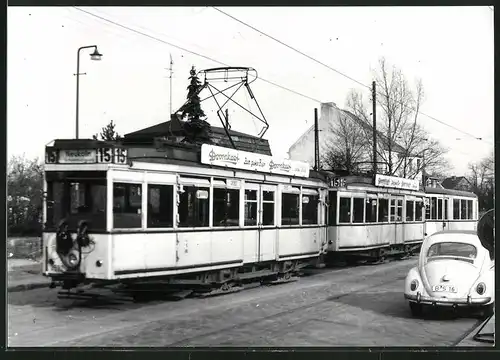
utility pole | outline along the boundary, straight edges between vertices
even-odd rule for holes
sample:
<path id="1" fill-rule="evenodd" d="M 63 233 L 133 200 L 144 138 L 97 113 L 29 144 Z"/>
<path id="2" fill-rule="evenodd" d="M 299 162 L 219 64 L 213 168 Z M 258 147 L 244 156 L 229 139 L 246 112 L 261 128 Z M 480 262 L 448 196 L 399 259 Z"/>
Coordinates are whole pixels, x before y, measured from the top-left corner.
<path id="1" fill-rule="evenodd" d="M 173 66 L 173 62 L 171 54 L 170 55 L 170 69 L 169 67 L 170 75 L 169 77 L 170 81 L 170 91 L 169 89 L 170 97 L 170 117 L 172 114 L 172 84 Z"/>
<path id="2" fill-rule="evenodd" d="M 318 119 L 318 110 L 316 107 L 314 110 L 314 129 L 315 139 L 314 137 L 315 143 L 315 155 L 314 170 L 317 171 L 319 170 L 319 161 L 320 163 L 319 156 L 319 138 Z"/>
<path id="3" fill-rule="evenodd" d="M 372 83 L 372 102 L 373 110 L 372 108 L 373 122 L 373 175 L 375 178 L 375 176 L 377 172 L 377 151 L 376 130 L 376 83 L 374 80 Z"/>

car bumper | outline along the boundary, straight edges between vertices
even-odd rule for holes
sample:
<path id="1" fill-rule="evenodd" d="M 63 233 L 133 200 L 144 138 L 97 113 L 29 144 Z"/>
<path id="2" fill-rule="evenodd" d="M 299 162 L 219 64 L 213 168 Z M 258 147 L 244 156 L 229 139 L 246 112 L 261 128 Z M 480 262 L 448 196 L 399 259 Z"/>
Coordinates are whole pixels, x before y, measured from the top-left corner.
<path id="1" fill-rule="evenodd" d="M 427 296 L 423 296 L 418 291 L 417 294 L 403 294 L 407 300 L 421 304 L 437 306 L 480 306 L 485 305 L 491 302 L 491 297 L 479 298 L 471 298 L 470 296 L 466 298 L 435 298 Z"/>

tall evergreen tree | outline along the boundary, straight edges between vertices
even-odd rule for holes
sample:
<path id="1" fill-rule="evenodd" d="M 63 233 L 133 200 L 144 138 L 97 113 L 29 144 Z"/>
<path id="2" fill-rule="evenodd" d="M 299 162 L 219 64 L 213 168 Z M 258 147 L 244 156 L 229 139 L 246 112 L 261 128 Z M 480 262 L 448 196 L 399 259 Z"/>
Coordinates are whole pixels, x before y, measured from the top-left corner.
<path id="1" fill-rule="evenodd" d="M 195 66 L 192 66 L 189 79 L 190 83 L 187 88 L 188 91 L 186 104 L 181 109 L 181 115 L 184 119 L 187 115 L 187 120 L 184 126 L 184 128 L 187 134 L 186 141 L 193 143 L 211 143 L 211 127 L 209 123 L 201 118 L 206 116 L 203 110 L 201 109 L 199 93 L 203 86 L 196 74 Z"/>
<path id="2" fill-rule="evenodd" d="M 102 128 L 101 135 L 100 133 L 101 140 L 108 141 L 112 141 L 117 140 L 121 138 L 119 134 L 116 132 L 115 128 L 115 124 L 112 119 L 106 126 Z M 98 140 L 98 134 L 93 135 L 93 140 Z"/>

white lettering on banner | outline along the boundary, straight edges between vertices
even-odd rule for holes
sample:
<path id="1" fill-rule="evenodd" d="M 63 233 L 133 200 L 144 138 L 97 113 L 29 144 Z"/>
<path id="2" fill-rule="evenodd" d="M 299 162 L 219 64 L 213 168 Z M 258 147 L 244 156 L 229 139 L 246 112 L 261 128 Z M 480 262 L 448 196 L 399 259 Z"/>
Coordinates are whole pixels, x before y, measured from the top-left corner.
<path id="1" fill-rule="evenodd" d="M 59 159 L 59 163 L 96 163 L 96 150 L 92 149 L 85 149 L 83 150 L 60 150 Z"/>
<path id="2" fill-rule="evenodd" d="M 405 189 L 417 191 L 419 190 L 419 182 L 418 180 L 402 178 L 382 175 L 376 174 L 375 179 L 375 186 L 395 188 L 401 189 Z"/>
<path id="3" fill-rule="evenodd" d="M 247 152 L 221 147 L 205 144 L 203 144 L 201 150 L 201 162 L 205 164 L 229 167 L 240 169 L 248 170 L 293 176 L 309 177 L 309 165 L 308 163 L 285 159 L 277 159 L 270 156 Z"/>

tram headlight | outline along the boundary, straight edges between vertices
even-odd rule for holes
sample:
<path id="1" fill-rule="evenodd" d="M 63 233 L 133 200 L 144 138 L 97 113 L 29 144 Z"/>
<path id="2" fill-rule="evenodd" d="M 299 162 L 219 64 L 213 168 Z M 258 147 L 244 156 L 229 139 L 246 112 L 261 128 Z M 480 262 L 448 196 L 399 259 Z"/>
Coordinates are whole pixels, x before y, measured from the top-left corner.
<path id="1" fill-rule="evenodd" d="M 78 257 L 73 253 L 70 253 L 68 256 L 68 260 L 71 266 L 75 266 L 76 265 L 78 261 Z"/>
<path id="2" fill-rule="evenodd" d="M 411 291 L 415 291 L 418 287 L 419 283 L 418 280 L 415 279 L 411 281 L 410 288 Z"/>

